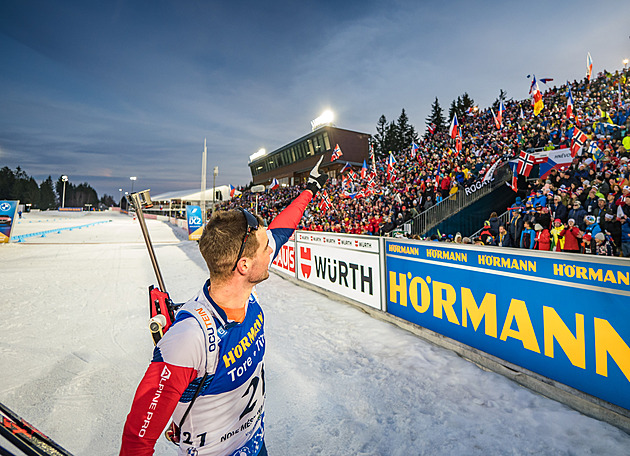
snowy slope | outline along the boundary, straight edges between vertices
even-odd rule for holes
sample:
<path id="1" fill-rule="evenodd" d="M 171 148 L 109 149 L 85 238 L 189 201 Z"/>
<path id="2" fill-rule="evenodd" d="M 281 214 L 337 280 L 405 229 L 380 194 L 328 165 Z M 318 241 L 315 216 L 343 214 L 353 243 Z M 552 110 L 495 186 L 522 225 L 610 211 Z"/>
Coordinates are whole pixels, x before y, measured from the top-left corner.
<path id="1" fill-rule="evenodd" d="M 498 375 L 484 371 L 448 351 L 425 342 L 407 332 L 312 291 L 305 290 L 273 274 L 257 288 L 266 314 L 268 397 L 266 419 L 268 448 L 271 454 L 372 455 L 468 454 L 491 455 L 517 454 L 626 455 L 630 446 L 630 435 L 531 392 Z M 24 214 L 14 235 L 107 220 L 113 221 L 87 228 L 28 238 L 25 243 L 0 245 L 0 306 L 3 316 L 0 340 L 0 400 L 77 455 L 117 455 L 122 427 L 136 387 L 151 357 L 152 345 L 147 328 L 147 286 L 156 282 L 137 221 L 120 214 L 30 214 Z M 183 230 L 161 222 L 147 221 L 168 289 L 175 301 L 183 301 L 196 292 L 207 276 L 206 268 L 194 242 L 187 241 Z M 156 455 L 175 454 L 172 445 L 160 440 Z"/>

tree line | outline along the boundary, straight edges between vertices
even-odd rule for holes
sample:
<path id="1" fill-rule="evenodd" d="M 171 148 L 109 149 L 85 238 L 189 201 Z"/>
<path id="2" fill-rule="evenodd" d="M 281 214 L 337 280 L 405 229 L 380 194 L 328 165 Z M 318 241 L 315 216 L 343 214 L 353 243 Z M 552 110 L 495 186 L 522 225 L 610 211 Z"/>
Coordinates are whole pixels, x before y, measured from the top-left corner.
<path id="1" fill-rule="evenodd" d="M 61 175 L 55 182 L 50 175 L 39 184 L 35 179 L 18 166 L 15 171 L 5 166 L 0 171 L 0 200 L 19 200 L 21 204 L 31 204 L 32 208 L 44 210 L 59 208 L 62 204 L 64 185 Z M 68 180 L 65 184 L 65 207 L 84 207 L 88 204 L 95 208 L 115 206 L 116 202 L 112 196 L 105 194 L 99 199 L 97 193 L 87 182 L 76 185 Z"/>
<path id="2" fill-rule="evenodd" d="M 410 122 L 404 108 L 397 120 L 388 122 L 386 116 L 382 114 L 376 125 L 376 133 L 371 140 L 376 156 L 380 158 L 386 157 L 390 151 L 400 151 L 410 147 L 412 143 L 418 142 L 419 136 L 415 127 Z M 454 114 L 460 119 L 467 115 L 469 110 L 475 107 L 475 101 L 466 92 L 454 99 L 449 108 L 447 119 L 437 97 L 432 104 L 430 114 L 425 120 L 425 128 L 424 139 L 431 135 L 431 129 L 435 132 L 443 132 L 447 130 Z M 496 111 L 500 101 L 507 101 L 507 93 L 501 89 L 499 96 L 492 105 Z"/>

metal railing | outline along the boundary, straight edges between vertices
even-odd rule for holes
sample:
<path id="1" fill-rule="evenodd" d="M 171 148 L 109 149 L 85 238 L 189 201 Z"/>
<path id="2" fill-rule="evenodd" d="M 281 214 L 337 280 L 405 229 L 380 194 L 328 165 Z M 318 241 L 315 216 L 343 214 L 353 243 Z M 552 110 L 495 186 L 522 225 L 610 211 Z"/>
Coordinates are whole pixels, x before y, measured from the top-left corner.
<path id="1" fill-rule="evenodd" d="M 456 193 L 446 198 L 415 217 L 407 223 L 411 223 L 411 234 L 415 234 L 422 235 L 440 223 L 488 194 L 511 179 L 512 174 L 509 166 L 505 163 L 497 168 L 494 180 L 484 185 L 481 185 L 481 179 L 475 183 L 477 184 L 474 191 L 467 193 L 463 187 Z"/>

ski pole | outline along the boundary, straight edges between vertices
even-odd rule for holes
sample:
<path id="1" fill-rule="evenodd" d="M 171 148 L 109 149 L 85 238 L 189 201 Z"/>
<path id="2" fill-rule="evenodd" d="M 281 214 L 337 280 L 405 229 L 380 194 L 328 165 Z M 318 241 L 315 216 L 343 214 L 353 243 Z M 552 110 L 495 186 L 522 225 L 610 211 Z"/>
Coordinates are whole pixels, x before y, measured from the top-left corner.
<path id="1" fill-rule="evenodd" d="M 130 196 L 138 218 L 146 245 L 148 250 L 152 265 L 155 272 L 158 284 L 161 291 L 166 292 L 165 286 L 157 261 L 155 254 L 149 235 L 142 209 L 143 204 L 148 207 L 152 206 L 149 194 L 149 190 L 144 190 L 144 191 L 133 193 Z"/>

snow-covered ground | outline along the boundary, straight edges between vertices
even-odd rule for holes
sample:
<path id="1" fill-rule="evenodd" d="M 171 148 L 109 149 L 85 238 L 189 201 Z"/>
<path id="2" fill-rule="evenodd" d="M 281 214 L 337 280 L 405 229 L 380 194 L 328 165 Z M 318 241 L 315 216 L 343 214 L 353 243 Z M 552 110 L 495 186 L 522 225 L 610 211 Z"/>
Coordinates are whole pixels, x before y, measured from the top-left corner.
<path id="1" fill-rule="evenodd" d="M 372 318 L 359 310 L 297 286 L 273 274 L 257 289 L 266 313 L 267 377 L 266 443 L 271 455 L 332 455 L 629 455 L 630 435 L 523 388 L 501 376 L 484 370 L 391 324 Z M 147 327 L 147 286 L 156 282 L 137 220 L 116 213 L 68 214 L 52 213 L 26 213 L 12 234 L 22 234 L 112 220 L 99 225 L 28 238 L 24 242 L 0 245 L 0 308 L 2 312 L 0 339 L 0 400 L 76 455 L 117 455 L 122 427 L 137 385 L 151 357 L 152 344 Z M 183 229 L 148 219 L 148 225 L 168 290 L 175 301 L 184 301 L 197 291 L 207 276 L 206 268 L 194 242 L 189 242 Z M 162 439 L 155 450 L 158 455 L 175 454 L 174 447 Z"/>

